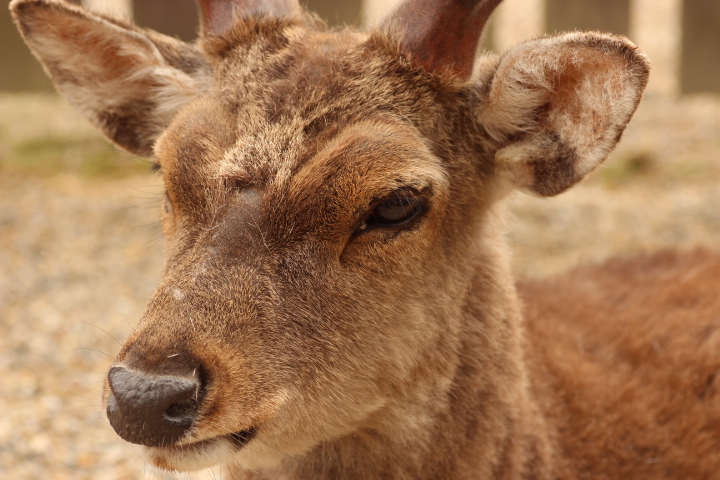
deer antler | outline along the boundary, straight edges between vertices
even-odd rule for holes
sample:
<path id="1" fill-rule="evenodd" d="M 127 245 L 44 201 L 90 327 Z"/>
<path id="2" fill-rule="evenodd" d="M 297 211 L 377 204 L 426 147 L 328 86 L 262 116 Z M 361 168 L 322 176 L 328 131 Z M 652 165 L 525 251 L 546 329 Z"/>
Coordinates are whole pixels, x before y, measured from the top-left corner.
<path id="1" fill-rule="evenodd" d="M 297 0 L 198 0 L 201 8 L 203 34 L 221 35 L 229 30 L 237 19 L 252 16 L 289 17 L 299 12 L 300 8 Z"/>
<path id="2" fill-rule="evenodd" d="M 493 11 L 502 0 L 410 0 L 401 5 L 398 9 L 386 22 L 398 25 L 405 28 L 402 44 L 403 49 L 412 54 L 416 62 L 429 71 L 448 69 L 463 79 L 467 79 L 471 75 L 477 47 L 484 27 Z"/>

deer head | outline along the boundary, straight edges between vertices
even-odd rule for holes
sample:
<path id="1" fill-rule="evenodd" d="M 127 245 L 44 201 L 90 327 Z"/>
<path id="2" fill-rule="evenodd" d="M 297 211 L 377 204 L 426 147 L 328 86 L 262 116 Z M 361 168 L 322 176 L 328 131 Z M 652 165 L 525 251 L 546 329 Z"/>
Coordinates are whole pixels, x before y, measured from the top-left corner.
<path id="1" fill-rule="evenodd" d="M 244 468 L 292 471 L 336 478 L 366 477 L 421 478 L 442 471 L 450 478 L 464 452 L 479 479 L 497 469 L 502 444 L 524 449 L 519 429 L 510 429 L 530 407 L 521 348 L 523 331 L 503 245 L 500 199 L 515 188 L 546 197 L 566 190 L 599 165 L 618 141 L 640 98 L 649 73 L 645 56 L 626 39 L 595 33 L 573 33 L 528 41 L 499 56 L 474 57 L 482 27 L 499 0 L 410 0 L 371 32 L 330 31 L 302 11 L 295 0 L 202 0 L 202 33 L 197 43 L 189 44 L 55 0 L 14 0 L 10 5 L 21 32 L 62 93 L 115 143 L 133 154 L 154 156 L 168 190 L 161 211 L 167 263 L 163 278 L 109 373 L 104 395 L 109 421 L 123 439 L 145 446 L 151 462 L 166 469 L 191 470 L 234 459 Z"/>

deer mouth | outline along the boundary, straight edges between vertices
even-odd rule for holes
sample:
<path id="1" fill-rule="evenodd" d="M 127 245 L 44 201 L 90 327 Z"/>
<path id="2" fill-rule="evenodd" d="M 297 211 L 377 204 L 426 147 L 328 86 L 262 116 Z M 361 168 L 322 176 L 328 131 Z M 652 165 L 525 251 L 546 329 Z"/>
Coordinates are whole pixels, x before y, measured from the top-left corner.
<path id="1" fill-rule="evenodd" d="M 236 453 L 247 445 L 256 436 L 257 428 L 253 428 L 230 434 L 181 445 L 157 447 L 147 447 L 148 458 L 156 467 L 171 471 L 196 471 L 226 462 Z"/>

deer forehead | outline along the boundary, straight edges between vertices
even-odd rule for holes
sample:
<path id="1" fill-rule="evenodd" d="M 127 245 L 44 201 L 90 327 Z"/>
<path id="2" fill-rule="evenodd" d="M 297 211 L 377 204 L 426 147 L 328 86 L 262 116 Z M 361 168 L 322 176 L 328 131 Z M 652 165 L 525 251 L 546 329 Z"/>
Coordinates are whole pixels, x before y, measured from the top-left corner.
<path id="1" fill-rule="evenodd" d="M 275 54 L 241 62 L 231 54 L 221 68 L 231 72 L 206 95 L 187 106 L 176 118 L 156 144 L 156 155 L 164 173 L 167 187 L 174 201 L 193 207 L 230 204 L 233 191 L 252 187 L 272 202 L 290 204 L 295 210 L 330 210 L 340 203 L 350 210 L 366 207 L 372 200 L 397 188 L 432 189 L 435 195 L 446 189 L 445 169 L 438 155 L 437 145 L 429 144 L 427 131 L 436 130 L 439 122 L 448 122 L 448 110 L 437 103 L 437 94 L 427 80 L 412 69 L 399 67 L 397 59 L 385 51 L 358 44 L 354 35 L 347 41 L 329 41 L 329 34 L 315 34 L 296 41 Z M 247 81 L 248 70 L 253 72 L 253 82 Z M 247 49 L 237 52 L 237 56 L 247 55 Z"/>
<path id="2" fill-rule="evenodd" d="M 289 219 L 308 212 L 321 217 L 323 223 L 333 219 L 343 228 L 376 200 L 399 188 L 410 188 L 419 192 L 424 191 L 441 198 L 448 190 L 446 168 L 416 128 L 394 115 L 380 114 L 329 125 L 326 131 L 307 133 L 302 121 L 291 118 L 281 121 L 261 123 L 251 133 L 217 122 L 218 112 L 222 107 L 213 101 L 203 101 L 185 111 L 159 141 L 156 150 L 173 203 L 189 212 L 205 209 L 205 216 L 219 207 L 236 205 L 238 192 L 252 191 L 253 203 L 241 201 L 243 209 L 271 210 L 274 216 Z M 299 224 L 311 229 L 314 222 L 305 217 Z"/>

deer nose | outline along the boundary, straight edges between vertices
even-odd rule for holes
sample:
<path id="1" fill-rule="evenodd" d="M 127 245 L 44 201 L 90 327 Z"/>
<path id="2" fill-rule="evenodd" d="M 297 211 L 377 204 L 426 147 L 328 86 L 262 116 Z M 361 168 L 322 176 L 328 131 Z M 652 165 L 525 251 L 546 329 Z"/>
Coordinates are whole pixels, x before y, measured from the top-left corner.
<path id="1" fill-rule="evenodd" d="M 185 377 L 149 375 L 120 366 L 115 366 L 108 372 L 108 379 L 111 392 L 108 399 L 106 412 L 111 425 L 120 437 L 131 443 L 154 447 L 171 445 L 178 441 L 192 426 L 197 414 L 200 383 L 196 376 Z"/>

